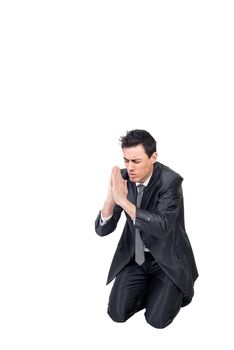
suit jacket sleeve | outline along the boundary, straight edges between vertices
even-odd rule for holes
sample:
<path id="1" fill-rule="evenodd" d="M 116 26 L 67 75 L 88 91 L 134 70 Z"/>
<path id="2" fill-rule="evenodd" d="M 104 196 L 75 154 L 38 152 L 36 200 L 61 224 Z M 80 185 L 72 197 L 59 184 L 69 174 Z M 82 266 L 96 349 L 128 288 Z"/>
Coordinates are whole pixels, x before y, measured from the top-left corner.
<path id="1" fill-rule="evenodd" d="M 166 237 L 175 224 L 179 212 L 183 201 L 182 202 L 183 197 L 181 184 L 183 179 L 182 177 L 177 177 L 172 183 L 163 190 L 159 197 L 156 207 L 151 211 L 146 210 L 139 208 L 136 209 L 136 217 L 135 226 L 140 229 L 144 233 L 152 235 L 157 238 L 162 239 Z"/>
<path id="2" fill-rule="evenodd" d="M 113 232 L 116 228 L 118 222 L 120 218 L 122 210 L 124 210 L 120 207 L 121 206 L 115 205 L 113 213 L 113 216 L 102 226 L 100 225 L 101 211 L 99 213 L 95 221 L 95 229 L 96 233 L 100 236 L 104 236 L 109 234 Z"/>

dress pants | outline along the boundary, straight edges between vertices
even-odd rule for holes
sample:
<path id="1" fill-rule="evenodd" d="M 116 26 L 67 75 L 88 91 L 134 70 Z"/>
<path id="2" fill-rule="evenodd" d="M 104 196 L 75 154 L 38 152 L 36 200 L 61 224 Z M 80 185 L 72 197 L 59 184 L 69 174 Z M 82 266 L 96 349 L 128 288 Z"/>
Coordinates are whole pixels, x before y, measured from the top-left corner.
<path id="1" fill-rule="evenodd" d="M 140 266 L 135 262 L 134 257 L 122 271 L 117 275 L 109 297 L 108 312 L 109 316 L 116 322 L 124 322 L 134 314 L 139 311 L 145 308 L 145 317 L 147 322 L 155 328 L 163 328 L 169 325 L 180 310 L 183 295 L 181 291 L 169 278 L 166 273 L 162 270 L 153 257 L 150 252 L 145 252 L 145 262 Z"/>

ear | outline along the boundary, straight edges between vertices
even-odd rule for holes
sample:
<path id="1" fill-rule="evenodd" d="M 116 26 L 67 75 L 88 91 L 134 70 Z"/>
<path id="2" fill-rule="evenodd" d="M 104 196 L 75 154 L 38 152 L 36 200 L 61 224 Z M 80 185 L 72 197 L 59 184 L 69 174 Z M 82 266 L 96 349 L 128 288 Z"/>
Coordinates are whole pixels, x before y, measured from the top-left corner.
<path id="1" fill-rule="evenodd" d="M 154 152 L 151 156 L 151 158 L 152 164 L 156 162 L 158 154 L 156 153 L 158 152 Z"/>

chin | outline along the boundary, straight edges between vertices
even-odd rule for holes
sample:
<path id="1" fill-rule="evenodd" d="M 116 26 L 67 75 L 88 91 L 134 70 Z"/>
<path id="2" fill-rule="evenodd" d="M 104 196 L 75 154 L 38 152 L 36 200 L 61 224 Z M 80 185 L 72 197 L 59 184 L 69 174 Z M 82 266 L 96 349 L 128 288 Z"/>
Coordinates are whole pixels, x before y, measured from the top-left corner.
<path id="1" fill-rule="evenodd" d="M 131 178 L 130 176 L 130 181 L 134 183 L 139 182 L 139 178 L 133 177 L 135 178 Z"/>

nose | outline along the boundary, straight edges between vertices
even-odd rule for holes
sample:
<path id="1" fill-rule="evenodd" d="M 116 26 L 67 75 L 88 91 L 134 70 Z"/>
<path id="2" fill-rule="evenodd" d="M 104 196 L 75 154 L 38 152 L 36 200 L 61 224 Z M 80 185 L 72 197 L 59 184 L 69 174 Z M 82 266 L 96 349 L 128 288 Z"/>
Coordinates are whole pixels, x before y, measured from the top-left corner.
<path id="1" fill-rule="evenodd" d="M 129 162 L 128 165 L 128 171 L 131 172 L 135 169 L 135 165 L 133 163 Z"/>

